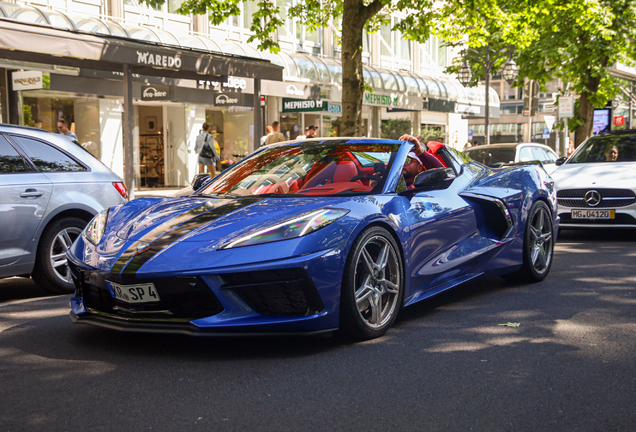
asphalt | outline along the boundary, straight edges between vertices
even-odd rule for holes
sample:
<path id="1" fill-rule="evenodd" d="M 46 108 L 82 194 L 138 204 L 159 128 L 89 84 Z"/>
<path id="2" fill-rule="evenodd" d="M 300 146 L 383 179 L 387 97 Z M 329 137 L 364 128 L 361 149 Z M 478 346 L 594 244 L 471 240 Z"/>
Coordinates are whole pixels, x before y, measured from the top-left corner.
<path id="1" fill-rule="evenodd" d="M 355 344 L 335 338 L 253 338 L 207 339 L 179 336 L 125 334 L 71 323 L 68 317 L 68 296 L 39 298 L 29 280 L 11 279 L 0 285 L 0 292 L 11 289 L 12 282 L 31 289 L 35 299 L 17 294 L 18 304 L 5 297 L 0 307 L 0 431 L 63 431 L 80 428 L 87 431 L 185 430 L 244 431 L 350 430 L 459 431 L 636 431 L 636 274 L 636 234 L 620 232 L 600 233 L 565 232 L 558 243 L 552 272 L 544 282 L 530 285 L 510 284 L 498 278 L 470 284 L 404 310 L 392 330 L 384 338 Z M 516 327 L 501 326 L 507 323 L 520 324 Z"/>

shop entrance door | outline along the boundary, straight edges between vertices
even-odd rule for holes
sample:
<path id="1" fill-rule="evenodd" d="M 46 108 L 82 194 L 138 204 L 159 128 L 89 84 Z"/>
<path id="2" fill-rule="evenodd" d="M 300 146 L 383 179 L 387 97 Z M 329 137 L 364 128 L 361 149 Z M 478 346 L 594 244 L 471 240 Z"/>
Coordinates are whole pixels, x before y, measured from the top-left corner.
<path id="1" fill-rule="evenodd" d="M 166 136 L 167 141 L 166 150 L 167 161 L 166 180 L 167 185 L 172 186 L 186 186 L 189 184 L 187 164 L 188 160 L 188 152 L 186 136 L 186 126 L 185 109 L 184 105 L 174 105 L 164 105 L 164 113 Z"/>

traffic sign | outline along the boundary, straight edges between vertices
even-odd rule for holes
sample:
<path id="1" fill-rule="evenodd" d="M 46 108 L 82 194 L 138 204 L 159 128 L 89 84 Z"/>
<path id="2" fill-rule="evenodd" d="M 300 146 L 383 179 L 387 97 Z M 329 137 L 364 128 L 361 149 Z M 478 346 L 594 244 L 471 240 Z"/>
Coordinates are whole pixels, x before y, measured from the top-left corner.
<path id="1" fill-rule="evenodd" d="M 542 138 L 545 139 L 549 139 L 550 137 L 550 133 L 548 128 L 543 128 Z"/>
<path id="2" fill-rule="evenodd" d="M 562 96 L 559 99 L 558 112 L 559 118 L 569 118 L 574 116 L 574 96 Z"/>
<path id="3" fill-rule="evenodd" d="M 544 121 L 546 124 L 547 130 L 549 131 L 553 129 L 553 126 L 556 120 L 556 117 L 554 116 L 546 116 L 548 115 L 544 116 Z"/>

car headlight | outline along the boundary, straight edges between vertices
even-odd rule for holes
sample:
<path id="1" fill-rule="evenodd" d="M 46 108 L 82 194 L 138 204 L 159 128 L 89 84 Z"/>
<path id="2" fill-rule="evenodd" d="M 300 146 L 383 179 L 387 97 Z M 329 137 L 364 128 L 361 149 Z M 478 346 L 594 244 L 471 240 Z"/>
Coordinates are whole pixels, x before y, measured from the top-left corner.
<path id="1" fill-rule="evenodd" d="M 327 226 L 347 214 L 350 210 L 332 209 L 320 209 L 302 215 L 295 218 L 267 228 L 257 231 L 233 241 L 221 247 L 220 249 L 226 249 L 266 243 L 296 238 L 309 234 Z"/>
<path id="2" fill-rule="evenodd" d="M 95 245 L 97 245 L 101 239 L 105 231 L 108 216 L 109 208 L 101 212 L 92 219 L 87 226 L 84 232 L 85 237 L 92 243 Z"/>

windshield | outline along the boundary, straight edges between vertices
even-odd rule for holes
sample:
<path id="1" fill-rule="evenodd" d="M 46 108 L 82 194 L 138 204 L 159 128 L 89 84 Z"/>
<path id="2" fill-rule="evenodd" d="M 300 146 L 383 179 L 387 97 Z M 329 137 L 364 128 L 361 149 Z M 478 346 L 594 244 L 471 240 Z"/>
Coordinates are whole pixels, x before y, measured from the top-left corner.
<path id="1" fill-rule="evenodd" d="M 401 144 L 377 144 L 373 143 L 349 144 L 344 141 L 331 141 L 324 143 L 300 143 L 267 149 L 247 158 L 231 169 L 221 174 L 199 193 L 208 196 L 231 194 L 240 196 L 261 195 L 293 196 L 298 195 L 312 196 L 323 195 L 368 194 L 381 193 L 387 175 Z"/>
<path id="2" fill-rule="evenodd" d="M 636 161 L 636 135 L 624 134 L 626 135 L 611 135 L 595 137 L 590 138 L 572 157 L 569 163 L 590 163 L 613 162 L 632 162 Z"/>
<path id="3" fill-rule="evenodd" d="M 488 166 L 500 166 L 503 164 L 514 163 L 516 151 L 516 147 L 510 147 L 488 148 L 485 145 L 484 148 L 476 148 L 466 152 L 469 157 L 476 161 Z"/>

